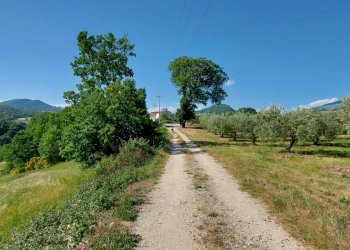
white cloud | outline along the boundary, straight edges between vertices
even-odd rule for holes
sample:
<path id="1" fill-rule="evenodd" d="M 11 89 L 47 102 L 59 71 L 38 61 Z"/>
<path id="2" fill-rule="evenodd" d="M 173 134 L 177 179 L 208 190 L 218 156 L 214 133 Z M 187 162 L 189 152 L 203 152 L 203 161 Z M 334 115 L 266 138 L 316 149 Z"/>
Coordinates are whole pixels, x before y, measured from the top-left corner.
<path id="1" fill-rule="evenodd" d="M 59 104 L 54 104 L 53 106 L 64 108 L 64 107 L 68 107 L 70 105 L 66 103 L 61 103 Z"/>
<path id="2" fill-rule="evenodd" d="M 329 98 L 317 100 L 305 105 L 300 105 L 296 107 L 298 108 L 312 108 L 324 105 L 325 104 L 331 103 L 339 100 L 339 98 L 333 97 L 334 98 Z"/>
<path id="3" fill-rule="evenodd" d="M 226 81 L 225 86 L 228 86 L 236 84 L 234 83 L 236 82 L 232 79 L 230 79 Z"/>

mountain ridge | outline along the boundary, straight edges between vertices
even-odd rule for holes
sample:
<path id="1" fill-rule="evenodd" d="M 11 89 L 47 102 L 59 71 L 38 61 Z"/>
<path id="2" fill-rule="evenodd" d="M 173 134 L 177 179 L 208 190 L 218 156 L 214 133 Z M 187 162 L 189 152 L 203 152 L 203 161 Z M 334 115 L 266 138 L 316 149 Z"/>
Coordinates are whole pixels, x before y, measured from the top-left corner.
<path id="1" fill-rule="evenodd" d="M 327 111 L 340 110 L 342 107 L 342 100 L 337 100 L 337 101 L 321 105 L 313 108 L 314 109 L 321 111 Z"/>
<path id="2" fill-rule="evenodd" d="M 196 113 L 201 114 L 220 114 L 224 113 L 233 112 L 235 111 L 232 107 L 226 104 L 216 104 L 207 108 L 201 109 L 203 110 L 196 111 Z"/>
<path id="3" fill-rule="evenodd" d="M 53 111 L 53 112 L 61 110 L 61 108 L 50 105 L 40 100 L 35 100 L 27 99 L 23 98 L 25 99 L 13 99 L 1 102 L 0 101 L 0 105 L 1 105 L 13 108 L 27 110 L 36 112 L 40 112 Z"/>

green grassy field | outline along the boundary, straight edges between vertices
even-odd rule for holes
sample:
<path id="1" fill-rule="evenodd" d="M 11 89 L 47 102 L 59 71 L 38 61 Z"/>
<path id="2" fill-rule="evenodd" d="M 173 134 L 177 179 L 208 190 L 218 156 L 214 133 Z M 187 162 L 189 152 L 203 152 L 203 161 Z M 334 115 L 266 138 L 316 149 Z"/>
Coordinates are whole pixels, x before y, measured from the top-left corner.
<path id="1" fill-rule="evenodd" d="M 204 130 L 187 128 L 182 130 L 188 137 L 223 164 L 233 176 L 239 180 L 241 187 L 255 197 L 263 201 L 269 209 L 293 236 L 320 249 L 348 249 L 350 241 L 350 137 L 344 137 L 331 141 L 322 141 L 322 146 L 297 146 L 293 149 L 293 153 L 283 153 L 284 144 L 264 144 L 260 142 L 257 147 L 246 141 L 242 140 L 234 142 L 226 138 L 221 138 Z"/>
<path id="2" fill-rule="evenodd" d="M 0 176 L 0 239 L 6 239 L 12 229 L 26 223 L 30 218 L 46 208 L 55 206 L 75 191 L 77 187 L 89 177 L 89 171 L 82 171 L 77 163 L 69 162 L 65 162 L 53 166 L 49 168 L 15 175 L 6 174 Z"/>

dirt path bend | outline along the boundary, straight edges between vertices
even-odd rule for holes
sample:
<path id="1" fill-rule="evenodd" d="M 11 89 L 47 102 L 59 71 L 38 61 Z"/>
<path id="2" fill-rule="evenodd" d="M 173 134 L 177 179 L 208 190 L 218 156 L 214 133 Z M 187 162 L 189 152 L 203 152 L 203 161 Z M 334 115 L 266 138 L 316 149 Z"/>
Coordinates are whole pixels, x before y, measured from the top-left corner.
<path id="1" fill-rule="evenodd" d="M 279 225 L 270 218 L 264 206 L 245 192 L 240 189 L 238 184 L 226 170 L 214 159 L 202 151 L 176 128 L 172 152 L 159 183 L 150 194 L 150 202 L 142 208 L 133 233 L 139 234 L 142 240 L 139 245 L 139 249 L 303 249 L 302 245 L 293 238 Z M 185 145 L 179 143 L 177 136 L 184 141 Z"/>

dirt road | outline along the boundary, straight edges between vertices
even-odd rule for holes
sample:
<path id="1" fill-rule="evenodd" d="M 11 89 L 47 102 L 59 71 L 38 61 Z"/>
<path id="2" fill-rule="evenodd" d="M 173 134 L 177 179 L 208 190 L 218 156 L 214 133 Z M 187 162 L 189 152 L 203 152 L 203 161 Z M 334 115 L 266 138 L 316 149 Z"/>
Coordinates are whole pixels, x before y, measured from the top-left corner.
<path id="1" fill-rule="evenodd" d="M 177 129 L 175 129 L 171 154 L 161 178 L 149 196 L 149 203 L 142 208 L 133 232 L 141 236 L 141 241 L 138 249 L 303 249 L 302 245 L 293 238 L 279 225 L 270 218 L 264 206 L 244 192 L 240 190 L 239 186 L 229 173 L 214 159 L 202 151 Z"/>

